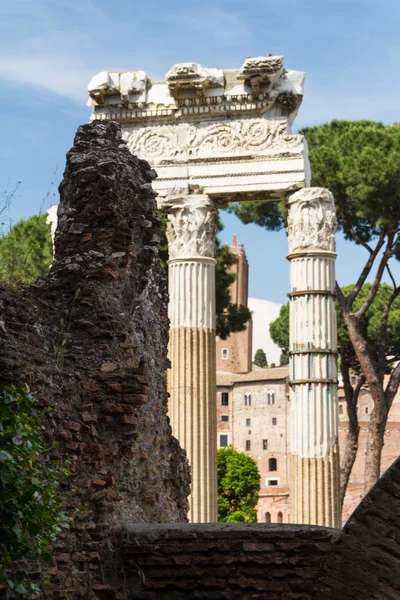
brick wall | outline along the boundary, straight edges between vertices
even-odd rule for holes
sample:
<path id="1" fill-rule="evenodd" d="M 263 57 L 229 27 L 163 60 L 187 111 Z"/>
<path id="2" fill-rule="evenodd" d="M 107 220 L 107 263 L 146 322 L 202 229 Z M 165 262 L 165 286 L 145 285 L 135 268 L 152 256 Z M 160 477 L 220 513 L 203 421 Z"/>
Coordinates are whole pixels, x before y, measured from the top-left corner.
<path id="1" fill-rule="evenodd" d="M 172 435 L 167 416 L 167 395 L 165 385 L 168 330 L 166 282 L 158 258 L 160 216 L 156 211 L 151 182 L 155 175 L 147 163 L 131 155 L 116 123 L 94 123 L 79 128 L 72 150 L 68 153 L 66 169 L 61 187 L 54 261 L 50 274 L 16 293 L 0 287 L 0 388 L 11 383 L 29 386 L 41 405 L 54 408 L 44 423 L 46 439 L 59 442 L 54 454 L 72 459 L 72 476 L 63 487 L 65 506 L 75 519 L 71 532 L 61 536 L 53 549 L 53 560 L 38 570 L 53 577 L 53 584 L 47 594 L 50 598 L 100 598 L 103 582 L 103 568 L 110 556 L 109 535 L 124 522 L 181 522 L 186 520 L 189 474 L 186 456 Z M 88 510 L 77 510 L 85 503 Z"/>
<path id="2" fill-rule="evenodd" d="M 115 571 L 122 585 L 119 598 L 126 600 L 189 600 L 193 599 L 258 600 L 394 600 L 400 599 L 400 459 L 385 474 L 356 510 L 343 531 L 313 526 L 244 524 L 134 525 L 120 531 Z"/>

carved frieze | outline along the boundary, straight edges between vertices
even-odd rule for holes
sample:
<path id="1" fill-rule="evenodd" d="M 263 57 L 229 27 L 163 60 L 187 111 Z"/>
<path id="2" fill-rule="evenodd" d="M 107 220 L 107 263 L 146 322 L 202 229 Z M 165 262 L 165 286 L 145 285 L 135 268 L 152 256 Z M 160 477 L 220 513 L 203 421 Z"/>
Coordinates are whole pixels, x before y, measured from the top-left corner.
<path id="1" fill-rule="evenodd" d="M 128 134 L 127 139 L 128 146 L 131 152 L 141 158 L 146 160 L 152 164 L 156 161 L 161 160 L 169 160 L 182 158 L 186 158 L 186 151 L 181 145 L 174 127 L 169 128 L 153 126 L 155 127 L 137 128 L 132 132 Z"/>
<path id="2" fill-rule="evenodd" d="M 131 152 L 153 164 L 158 164 L 165 161 L 175 161 L 180 162 L 200 158 L 232 157 L 254 153 L 284 153 L 301 151 L 303 143 L 302 136 L 288 134 L 286 120 L 280 119 L 231 119 L 233 120 L 214 123 L 205 122 L 181 127 L 179 135 L 176 126 L 159 126 L 136 128 L 132 132 L 126 131 L 125 135 Z"/>
<path id="3" fill-rule="evenodd" d="M 333 195 L 330 191 L 324 188 L 315 187 L 301 189 L 291 196 L 288 202 L 289 209 L 287 230 L 288 236 L 289 253 L 310 249 L 318 249 L 333 252 L 336 250 L 335 239 L 335 233 L 337 229 L 337 221 Z"/>
<path id="4" fill-rule="evenodd" d="M 197 257 L 214 258 L 215 252 L 216 228 L 216 219 L 218 212 L 215 202 L 206 195 L 177 195 L 159 199 L 158 208 L 167 215 L 167 233 L 169 256 L 170 260 L 193 258 Z"/>
<path id="5" fill-rule="evenodd" d="M 288 135 L 286 120 L 261 119 L 237 119 L 209 125 L 190 126 L 188 136 L 188 152 L 191 157 L 203 157 L 219 155 L 238 154 L 253 152 L 260 152 L 270 149 L 277 152 L 288 151 L 302 147 L 302 136 Z"/>

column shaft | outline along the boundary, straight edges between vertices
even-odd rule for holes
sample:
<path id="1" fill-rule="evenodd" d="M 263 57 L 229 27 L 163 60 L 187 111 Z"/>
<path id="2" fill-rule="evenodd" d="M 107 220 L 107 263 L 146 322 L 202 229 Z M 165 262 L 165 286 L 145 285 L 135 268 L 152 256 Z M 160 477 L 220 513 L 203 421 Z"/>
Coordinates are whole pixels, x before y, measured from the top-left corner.
<path id="1" fill-rule="evenodd" d="M 169 291 L 170 297 L 169 310 L 170 326 L 169 357 L 172 364 L 168 374 L 169 408 L 172 430 L 187 453 L 191 469 L 191 489 L 189 518 L 191 522 L 217 522 L 217 482 L 216 381 L 215 330 L 215 238 L 216 230 L 215 225 L 216 209 L 208 196 L 188 196 L 170 197 L 161 204 L 160 208 L 168 214 L 167 234 L 169 243 Z"/>
<path id="2" fill-rule="evenodd" d="M 336 527 L 340 526 L 340 492 L 338 436 L 337 365 L 337 331 L 334 299 L 335 279 L 335 246 L 334 237 L 336 222 L 333 198 L 329 191 L 320 188 L 307 188 L 290 197 L 288 228 L 291 293 L 290 298 L 290 368 L 291 398 L 290 429 L 291 451 L 290 463 L 291 522 L 315 524 Z"/>

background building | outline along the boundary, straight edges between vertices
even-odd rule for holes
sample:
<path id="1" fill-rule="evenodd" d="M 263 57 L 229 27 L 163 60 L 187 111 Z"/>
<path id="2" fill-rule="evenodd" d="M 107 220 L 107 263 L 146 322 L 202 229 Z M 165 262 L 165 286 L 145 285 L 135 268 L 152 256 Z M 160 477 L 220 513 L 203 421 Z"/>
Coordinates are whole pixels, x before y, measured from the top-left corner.
<path id="1" fill-rule="evenodd" d="M 252 321 L 248 321 L 245 331 L 235 333 L 229 336 L 226 340 L 221 340 L 218 336 L 216 343 L 216 366 L 217 370 L 226 371 L 233 373 L 246 373 L 252 370 Z M 236 274 L 236 279 L 232 284 L 230 290 L 232 304 L 248 306 L 248 287 L 249 267 L 243 244 L 237 242 L 236 236 L 234 235 L 230 249 L 238 258 L 238 262 L 231 267 L 231 271 Z"/>
<path id="2" fill-rule="evenodd" d="M 226 340 L 217 339 L 217 440 L 218 448 L 231 445 L 239 451 L 248 453 L 257 462 L 261 477 L 261 486 L 256 519 L 260 522 L 290 522 L 288 457 L 289 439 L 289 410 L 290 406 L 288 389 L 289 373 L 288 366 L 261 369 L 252 363 L 252 354 L 259 346 L 252 345 L 252 328 L 258 317 L 253 313 L 253 321 L 244 332 L 234 333 Z M 368 424 L 373 405 L 372 398 L 367 388 L 362 388 L 358 401 L 358 415 L 360 430 L 358 454 L 351 475 L 343 508 L 342 521 L 347 520 L 364 495 L 364 472 Z M 394 399 L 387 423 L 382 459 L 382 473 L 386 470 L 400 454 L 400 393 Z M 239 263 L 233 266 L 238 277 L 232 286 L 232 301 L 247 305 L 248 295 L 249 268 L 244 248 L 234 236 L 231 250 L 239 256 Z M 344 452 L 348 422 L 346 403 L 343 390 L 339 388 L 339 431 L 340 453 Z M 267 325 L 279 315 L 279 311 L 268 320 L 263 316 L 266 327 L 265 336 L 271 344 Z M 355 376 L 353 384 L 357 383 Z"/>

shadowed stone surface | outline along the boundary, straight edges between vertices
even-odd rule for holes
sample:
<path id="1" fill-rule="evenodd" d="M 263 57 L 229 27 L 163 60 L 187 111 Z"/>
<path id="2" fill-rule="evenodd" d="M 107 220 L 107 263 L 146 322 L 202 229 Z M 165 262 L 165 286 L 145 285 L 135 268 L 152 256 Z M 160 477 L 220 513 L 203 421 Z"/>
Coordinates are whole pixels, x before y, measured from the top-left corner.
<path id="1" fill-rule="evenodd" d="M 343 530 L 311 526 L 248 524 L 133 525 L 119 535 L 124 548 L 118 552 L 118 568 L 126 583 L 124 587 L 126 599 L 155 600 L 219 599 L 248 600 L 398 600 L 400 596 L 400 458 L 363 500 Z"/>
<path id="2" fill-rule="evenodd" d="M 167 397 L 165 382 L 168 330 L 166 282 L 158 258 L 160 216 L 155 209 L 154 193 L 151 184 L 154 174 L 147 163 L 131 155 L 115 123 L 96 123 L 79 127 L 72 150 L 68 153 L 64 179 L 60 186 L 61 199 L 55 243 L 55 261 L 49 275 L 15 293 L 0 287 L 0 386 L 28 383 L 41 406 L 54 407 L 44 423 L 46 439 L 59 442 L 54 454 L 71 458 L 73 475 L 63 487 L 67 509 L 76 517 L 72 532 L 61 536 L 54 549 L 54 561 L 41 569 L 55 577 L 48 597 L 97 598 L 94 585 L 103 585 L 103 562 L 110 552 L 105 539 L 115 527 L 127 522 L 186 522 L 189 474 L 186 456 L 172 435 L 167 416 Z M 76 506 L 88 504 L 88 510 L 76 512 Z"/>

